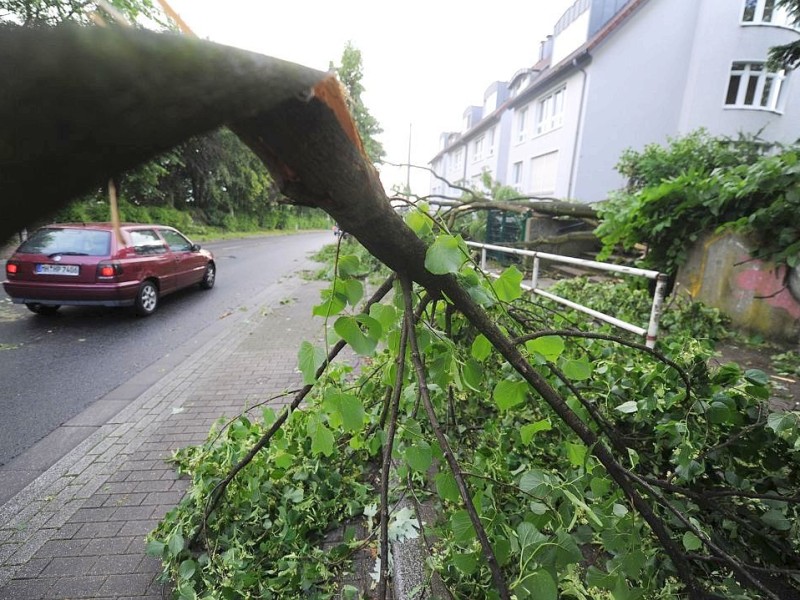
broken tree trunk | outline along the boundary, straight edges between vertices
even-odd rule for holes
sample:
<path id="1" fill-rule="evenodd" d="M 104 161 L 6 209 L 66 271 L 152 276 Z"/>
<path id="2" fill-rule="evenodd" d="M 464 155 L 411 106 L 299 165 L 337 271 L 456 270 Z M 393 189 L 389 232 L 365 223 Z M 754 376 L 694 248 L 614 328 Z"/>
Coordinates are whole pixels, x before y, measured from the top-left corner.
<path id="1" fill-rule="evenodd" d="M 33 218 L 60 205 L 94 185 L 192 135 L 225 123 L 231 126 L 268 166 L 286 195 L 299 204 L 322 208 L 392 270 L 419 283 L 435 296 L 444 294 L 494 346 L 566 423 L 600 461 L 652 529 L 681 576 L 691 598 L 703 597 L 683 552 L 607 446 L 566 403 L 561 395 L 531 366 L 525 356 L 474 301 L 453 275 L 434 275 L 425 269 L 426 246 L 393 210 L 375 170 L 364 155 L 337 82 L 309 69 L 204 42 L 128 30 L 68 29 L 7 30 L 0 32 L 0 51 L 4 59 L 0 73 L 4 84 L 0 106 L 9 126 L 0 133 L 0 178 L 4 205 L 14 217 L 4 221 L 0 234 L 6 237 Z M 483 548 L 490 563 L 492 549 Z"/>

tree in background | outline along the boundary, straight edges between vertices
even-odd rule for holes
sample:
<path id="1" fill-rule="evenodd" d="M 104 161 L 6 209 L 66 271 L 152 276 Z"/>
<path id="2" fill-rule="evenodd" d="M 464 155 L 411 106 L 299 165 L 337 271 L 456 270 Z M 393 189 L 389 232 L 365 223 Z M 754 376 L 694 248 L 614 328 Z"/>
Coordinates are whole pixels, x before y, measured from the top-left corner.
<path id="1" fill-rule="evenodd" d="M 336 72 L 340 80 L 349 93 L 348 106 L 353 116 L 367 155 L 373 163 L 381 162 L 385 154 L 383 146 L 375 137 L 384 131 L 375 117 L 370 114 L 361 97 L 365 90 L 361 82 L 363 75 L 362 52 L 353 46 L 352 42 L 348 42 L 342 54 L 340 66 L 336 67 L 330 62 L 330 68 Z"/>
<path id="2" fill-rule="evenodd" d="M 770 52 L 770 62 L 772 67 L 780 67 L 788 69 L 793 69 L 800 65 L 800 40 L 794 42 L 772 48 Z M 787 10 L 791 21 L 796 25 L 800 22 L 800 0 L 778 0 L 778 4 Z"/>
<path id="3" fill-rule="evenodd" d="M 0 23 L 9 22 L 28 27 L 33 26 L 54 25 L 67 22 L 89 24 L 93 22 L 92 15 L 100 8 L 97 3 L 89 0 L 3 0 L 0 4 Z M 130 22 L 134 23 L 144 21 L 149 22 L 162 28 L 171 28 L 169 21 L 161 10 L 150 0 L 107 0 L 107 4 L 117 11 Z"/>

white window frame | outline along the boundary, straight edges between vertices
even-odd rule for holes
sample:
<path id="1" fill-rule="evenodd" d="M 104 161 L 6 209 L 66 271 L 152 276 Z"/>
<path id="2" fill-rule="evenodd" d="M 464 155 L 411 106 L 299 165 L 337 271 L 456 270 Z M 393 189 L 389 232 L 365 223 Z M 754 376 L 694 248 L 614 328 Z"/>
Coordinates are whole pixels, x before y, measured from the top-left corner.
<path id="1" fill-rule="evenodd" d="M 537 118 L 536 131 L 538 135 L 551 131 L 561 126 L 563 122 L 566 86 L 563 86 L 556 90 L 541 99 L 537 105 Z"/>
<path id="2" fill-rule="evenodd" d="M 484 135 L 480 135 L 474 142 L 474 149 L 473 162 L 481 161 L 483 157 Z"/>
<path id="3" fill-rule="evenodd" d="M 758 110 L 765 110 L 773 112 L 780 112 L 779 108 L 783 83 L 786 77 L 784 71 L 769 71 L 764 61 L 734 61 L 732 65 L 725 94 L 724 106 L 728 108 Z M 735 91 L 735 97 L 730 102 L 730 95 Z M 734 78 L 739 78 L 734 89 Z"/>
<path id="4" fill-rule="evenodd" d="M 493 156 L 494 152 L 495 140 L 496 128 L 492 127 L 489 131 L 488 153 L 487 151 L 488 156 Z"/>
<path id="5" fill-rule="evenodd" d="M 512 164 L 512 175 L 511 173 L 512 186 L 516 191 L 521 191 L 523 172 L 523 161 L 519 161 Z"/>
<path id="6" fill-rule="evenodd" d="M 741 21 L 742 25 L 769 25 L 795 28 L 795 25 L 791 22 L 789 14 L 785 8 L 778 5 L 778 0 L 744 0 L 741 13 Z"/>
<path id="7" fill-rule="evenodd" d="M 516 130 L 517 134 L 517 141 L 521 142 L 525 140 L 526 128 L 526 124 L 528 109 L 527 105 L 517 112 L 517 126 Z"/>

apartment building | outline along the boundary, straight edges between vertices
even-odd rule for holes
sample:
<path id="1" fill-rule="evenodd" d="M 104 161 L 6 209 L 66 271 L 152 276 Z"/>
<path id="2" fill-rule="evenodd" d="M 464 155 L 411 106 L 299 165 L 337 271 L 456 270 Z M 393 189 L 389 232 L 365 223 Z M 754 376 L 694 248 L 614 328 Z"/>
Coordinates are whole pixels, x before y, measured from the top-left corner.
<path id="1" fill-rule="evenodd" d="M 614 167 L 625 148 L 639 149 L 705 127 L 711 134 L 734 136 L 741 132 L 756 133 L 768 141 L 792 142 L 800 137 L 800 89 L 796 74 L 769 71 L 765 65 L 769 48 L 800 39 L 800 34 L 774 0 L 577 0 L 554 25 L 553 34 L 541 43 L 538 60 L 533 66 L 519 70 L 508 82 L 494 82 L 486 89 L 483 105 L 466 109 L 462 131 L 442 134 L 438 152 L 429 163 L 433 170 L 451 183 L 478 184 L 483 170 L 526 195 L 575 199 L 584 202 L 597 202 L 625 183 Z M 431 179 L 431 195 L 456 196 L 460 193 L 436 177 Z"/>

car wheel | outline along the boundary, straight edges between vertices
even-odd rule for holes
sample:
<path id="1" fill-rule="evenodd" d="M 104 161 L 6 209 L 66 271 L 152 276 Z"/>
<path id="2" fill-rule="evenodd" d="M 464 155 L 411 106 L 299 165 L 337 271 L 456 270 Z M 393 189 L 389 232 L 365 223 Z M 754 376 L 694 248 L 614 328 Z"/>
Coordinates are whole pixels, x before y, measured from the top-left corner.
<path id="1" fill-rule="evenodd" d="M 205 272 L 202 279 L 200 283 L 200 287 L 207 290 L 213 288 L 215 283 L 216 275 L 216 268 L 214 262 L 208 262 Z"/>
<path id="2" fill-rule="evenodd" d="M 139 316 L 148 316 L 155 312 L 158 305 L 158 290 L 155 284 L 151 281 L 144 281 L 141 285 L 137 294 L 134 305 L 135 313 Z"/>
<path id="3" fill-rule="evenodd" d="M 56 313 L 60 307 L 60 305 L 45 305 L 38 303 L 26 303 L 26 307 L 32 312 L 36 314 L 45 315 L 52 315 Z"/>

